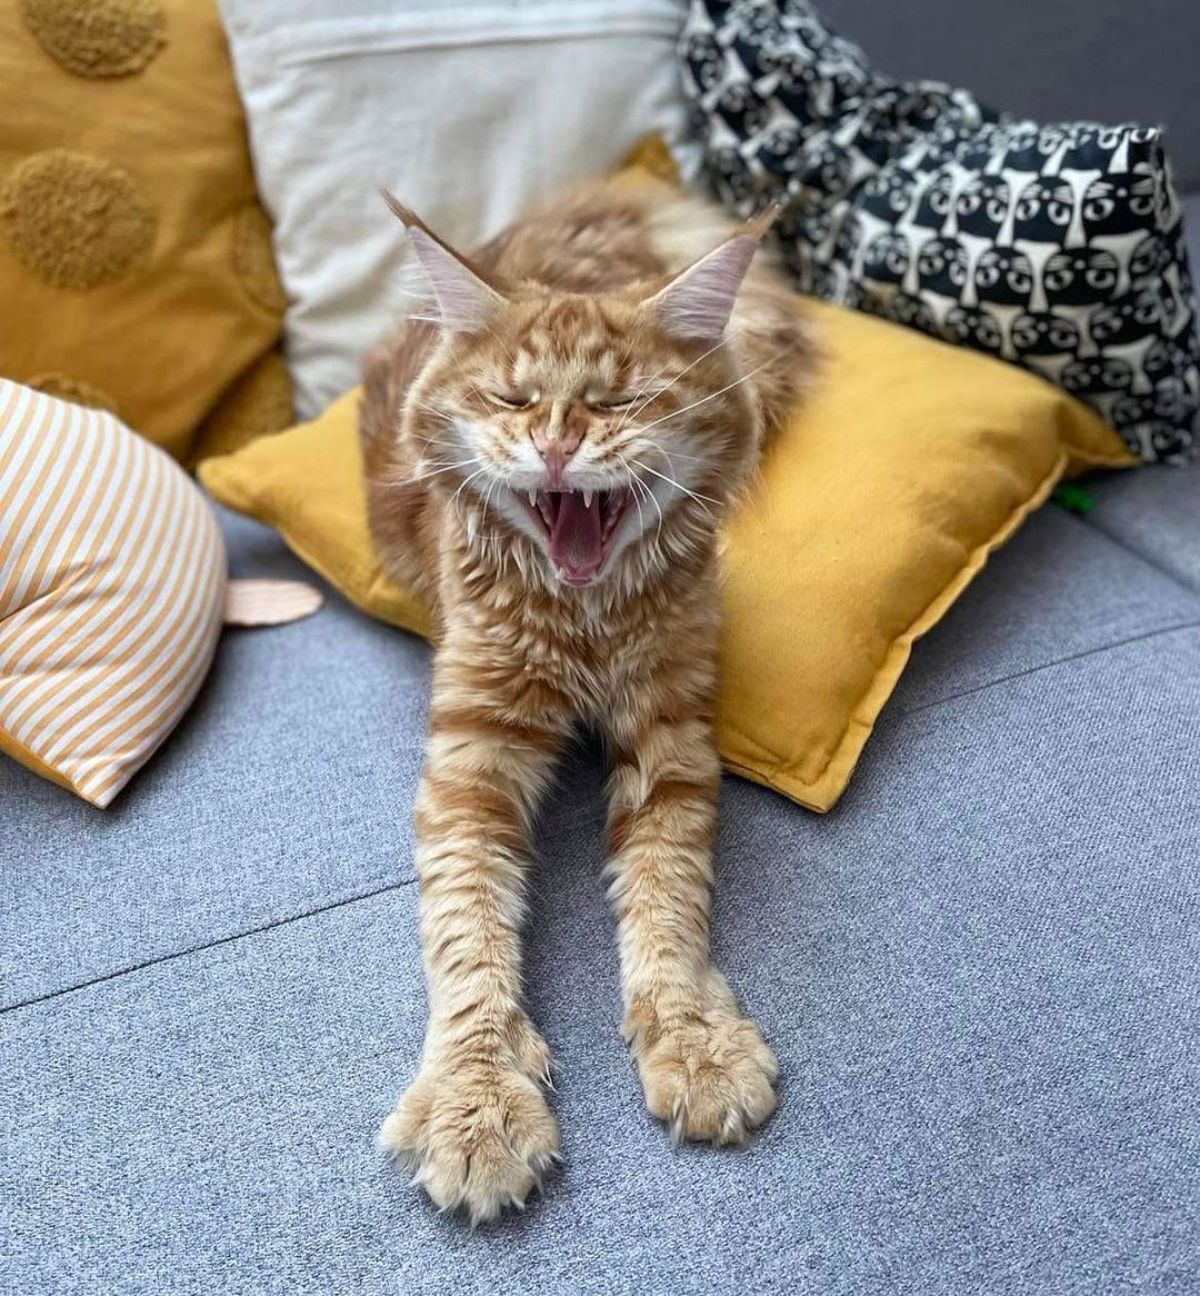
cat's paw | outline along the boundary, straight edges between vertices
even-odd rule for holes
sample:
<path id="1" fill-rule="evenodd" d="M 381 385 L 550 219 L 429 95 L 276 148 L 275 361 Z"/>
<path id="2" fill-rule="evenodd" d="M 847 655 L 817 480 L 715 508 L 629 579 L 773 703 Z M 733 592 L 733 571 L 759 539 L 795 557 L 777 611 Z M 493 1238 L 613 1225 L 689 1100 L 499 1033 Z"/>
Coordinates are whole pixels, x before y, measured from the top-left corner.
<path id="1" fill-rule="evenodd" d="M 451 1061 L 426 1065 L 385 1121 L 380 1132 L 381 1147 L 413 1168 L 415 1180 L 441 1209 L 464 1208 L 473 1225 L 496 1218 L 508 1205 L 520 1207 L 558 1159 L 559 1137 L 557 1126 L 535 1081 L 505 1060 L 454 1065 Z"/>
<path id="2" fill-rule="evenodd" d="M 690 1013 L 678 1019 L 665 1021 L 635 1043 L 635 1054 L 650 1114 L 665 1122 L 674 1138 L 723 1144 L 739 1144 L 773 1113 L 776 1103 L 774 1086 L 778 1076 L 777 1061 L 753 1022 L 724 1007 Z"/>

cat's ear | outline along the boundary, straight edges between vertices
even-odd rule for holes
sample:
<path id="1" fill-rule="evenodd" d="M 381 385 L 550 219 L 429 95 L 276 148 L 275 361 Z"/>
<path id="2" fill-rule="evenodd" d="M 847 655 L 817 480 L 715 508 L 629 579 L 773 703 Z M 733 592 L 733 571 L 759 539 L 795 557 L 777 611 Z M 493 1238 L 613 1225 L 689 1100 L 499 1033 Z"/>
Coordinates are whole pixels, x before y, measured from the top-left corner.
<path id="1" fill-rule="evenodd" d="M 479 269 L 436 234 L 413 212 L 385 190 L 383 196 L 388 206 L 408 230 L 416 256 L 435 299 L 439 323 L 450 330 L 471 331 L 480 328 L 506 301 L 498 286 L 487 279 Z"/>
<path id="2" fill-rule="evenodd" d="M 654 310 L 666 331 L 676 336 L 712 343 L 720 341 L 728 322 L 740 287 L 760 242 L 779 214 L 779 206 L 772 206 L 747 222 L 720 245 L 680 272 L 645 303 Z"/>

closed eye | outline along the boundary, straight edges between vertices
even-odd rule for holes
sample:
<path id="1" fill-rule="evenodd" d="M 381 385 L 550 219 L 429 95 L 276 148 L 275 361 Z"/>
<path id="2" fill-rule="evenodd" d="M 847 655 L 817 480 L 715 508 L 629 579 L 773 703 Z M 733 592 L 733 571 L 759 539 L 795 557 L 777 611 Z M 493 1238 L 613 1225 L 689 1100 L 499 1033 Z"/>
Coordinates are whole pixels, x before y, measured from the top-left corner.
<path id="1" fill-rule="evenodd" d="M 500 407 L 515 410 L 526 409 L 536 403 L 537 396 L 517 393 L 510 393 L 488 392 L 488 399 Z"/>
<path id="2" fill-rule="evenodd" d="M 615 410 L 627 407 L 637 399 L 637 393 L 630 393 L 591 399 L 587 403 L 597 410 Z"/>

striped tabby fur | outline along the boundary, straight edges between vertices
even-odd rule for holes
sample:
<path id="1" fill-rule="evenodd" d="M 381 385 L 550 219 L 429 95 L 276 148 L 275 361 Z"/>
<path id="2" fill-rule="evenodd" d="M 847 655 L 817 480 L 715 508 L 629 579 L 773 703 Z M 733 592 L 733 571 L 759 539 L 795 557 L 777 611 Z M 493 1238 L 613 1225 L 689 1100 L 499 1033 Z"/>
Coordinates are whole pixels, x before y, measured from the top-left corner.
<path id="1" fill-rule="evenodd" d="M 749 262 L 767 221 L 736 229 L 706 205 L 656 181 L 619 179 L 572 193 L 518 223 L 466 261 L 398 204 L 429 286 L 427 303 L 405 330 L 368 362 L 361 422 L 372 538 L 391 573 L 427 600 L 438 633 L 426 762 L 416 810 L 422 934 L 431 1012 L 419 1074 L 383 1127 L 384 1146 L 407 1159 L 433 1200 L 484 1220 L 523 1200 L 555 1160 L 560 1142 L 545 1096 L 550 1055 L 522 1006 L 520 934 L 530 821 L 568 736 L 581 724 L 601 733 L 611 757 L 609 889 L 618 919 L 625 1027 L 650 1110 L 682 1138 L 737 1144 L 774 1109 L 775 1058 L 709 958 L 711 859 L 719 770 L 712 734 L 719 518 L 753 475 L 765 433 L 794 399 L 808 367 L 809 347 L 795 301 L 764 257 Z"/>

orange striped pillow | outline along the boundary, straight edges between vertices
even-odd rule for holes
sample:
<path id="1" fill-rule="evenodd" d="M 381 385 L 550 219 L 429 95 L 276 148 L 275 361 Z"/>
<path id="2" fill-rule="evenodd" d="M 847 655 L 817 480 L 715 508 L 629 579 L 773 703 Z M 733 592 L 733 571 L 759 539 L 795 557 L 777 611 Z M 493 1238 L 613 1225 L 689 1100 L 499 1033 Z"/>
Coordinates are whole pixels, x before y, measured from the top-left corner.
<path id="1" fill-rule="evenodd" d="M 216 521 L 197 487 L 169 457 L 106 413 L 68 403 L 0 378 L 0 749 L 97 806 L 106 807 L 174 727 L 209 669 L 221 625 L 226 558 Z"/>

